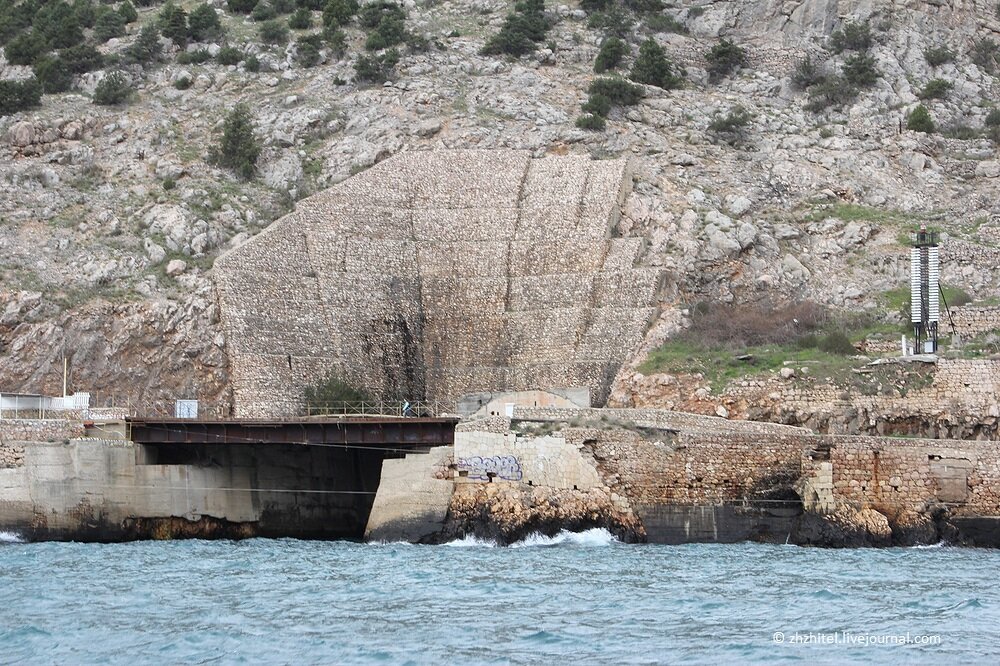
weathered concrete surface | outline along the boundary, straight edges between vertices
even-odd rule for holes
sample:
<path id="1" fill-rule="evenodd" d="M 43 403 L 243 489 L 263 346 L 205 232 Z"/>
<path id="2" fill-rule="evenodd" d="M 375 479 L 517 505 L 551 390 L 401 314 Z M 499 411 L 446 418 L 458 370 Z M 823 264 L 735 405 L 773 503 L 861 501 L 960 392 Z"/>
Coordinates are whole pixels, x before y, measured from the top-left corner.
<path id="1" fill-rule="evenodd" d="M 283 536 L 306 538 L 362 538 L 377 485 L 381 466 L 381 454 L 367 455 L 361 451 L 287 445 L 188 447 L 175 446 L 168 451 L 145 448 L 124 440 L 97 440 L 85 439 L 54 443 L 23 441 L 23 465 L 0 470 L 0 528 L 19 531 L 26 538 L 113 541 L 133 538 Z"/>
<path id="2" fill-rule="evenodd" d="M 365 540 L 389 542 L 397 541 L 420 542 L 439 532 L 444 526 L 454 486 L 448 470 L 454 447 L 436 447 L 425 453 L 408 454 L 405 458 L 384 461 L 378 491 L 369 518 L 365 533 Z"/>
<path id="3" fill-rule="evenodd" d="M 382 396 L 411 400 L 454 400 L 468 393 L 586 386 L 593 402 L 603 404 L 616 369 L 638 347 L 654 314 L 663 270 L 639 266 L 643 240 L 611 236 L 632 181 L 626 160 L 593 160 L 582 157 L 531 158 L 529 152 L 504 150 L 404 151 L 339 184 L 298 202 L 296 211 L 216 261 L 215 269 L 237 416 L 290 415 L 300 408 L 303 390 L 330 372 Z"/>

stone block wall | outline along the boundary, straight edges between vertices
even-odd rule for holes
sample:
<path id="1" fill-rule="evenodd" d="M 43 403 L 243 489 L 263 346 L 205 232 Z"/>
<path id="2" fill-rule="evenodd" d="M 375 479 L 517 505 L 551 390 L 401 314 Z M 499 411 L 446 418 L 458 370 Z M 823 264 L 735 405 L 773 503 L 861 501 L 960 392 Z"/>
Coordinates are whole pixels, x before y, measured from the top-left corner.
<path id="1" fill-rule="evenodd" d="M 7 469 L 21 467 L 24 463 L 24 447 L 22 444 L 10 442 L 0 443 L 0 468 Z"/>
<path id="2" fill-rule="evenodd" d="M 467 151 L 405 152 L 299 203 L 296 211 L 217 260 L 215 272 L 232 372 L 236 416 L 294 415 L 300 405 L 303 389 L 330 373 L 383 396 L 412 400 L 452 400 L 473 392 L 587 386 L 595 403 L 603 403 L 617 368 L 640 343 L 654 314 L 662 272 L 637 266 L 642 240 L 611 237 L 631 182 L 625 160 L 594 161 L 583 157 L 530 158 L 524 151 Z"/>
<path id="3" fill-rule="evenodd" d="M 988 332 L 1000 332 L 1000 307 L 985 307 L 962 306 L 952 308 L 952 318 L 959 336 L 967 340 Z M 949 321 L 942 322 L 943 330 L 950 331 Z"/>
<path id="4" fill-rule="evenodd" d="M 514 406 L 514 420 L 567 422 L 584 421 L 598 421 L 610 424 L 629 423 L 642 427 L 695 432 L 722 432 L 733 431 L 746 434 L 760 433 L 787 434 L 801 434 L 809 432 L 801 428 L 774 423 L 746 421 L 732 421 L 722 418 L 668 410 L 647 408 L 636 409 L 622 408 L 586 408 L 530 407 Z"/>
<path id="5" fill-rule="evenodd" d="M 45 442 L 82 437 L 85 431 L 82 420 L 52 419 L 1 419 L 0 424 L 0 441 L 41 441 Z"/>

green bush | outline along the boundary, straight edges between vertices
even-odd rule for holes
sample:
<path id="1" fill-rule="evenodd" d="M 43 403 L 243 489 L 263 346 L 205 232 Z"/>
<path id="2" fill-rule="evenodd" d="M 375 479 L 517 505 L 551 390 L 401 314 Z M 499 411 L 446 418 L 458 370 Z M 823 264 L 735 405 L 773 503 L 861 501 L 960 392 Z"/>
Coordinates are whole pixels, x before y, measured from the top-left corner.
<path id="1" fill-rule="evenodd" d="M 727 76 L 738 68 L 747 65 L 747 58 L 745 50 L 738 46 L 730 40 L 722 39 L 705 54 L 708 62 L 709 81 L 717 81 Z"/>
<path id="2" fill-rule="evenodd" d="M 210 61 L 212 57 L 207 49 L 198 49 L 193 51 L 188 51 L 182 52 L 177 55 L 177 63 L 182 65 L 197 64 L 202 64 Z"/>
<path id="3" fill-rule="evenodd" d="M 616 6 L 612 6 L 608 10 L 592 14 L 588 18 L 588 27 L 597 30 L 602 30 L 606 35 L 627 39 L 631 36 L 632 28 L 634 21 L 633 16 L 629 13 Z"/>
<path id="4" fill-rule="evenodd" d="M 953 87 L 952 83 L 941 78 L 928 81 L 918 95 L 922 99 L 946 99 Z"/>
<path id="5" fill-rule="evenodd" d="M 268 21 L 277 17 L 277 13 L 271 4 L 265 0 L 260 0 L 255 6 L 251 13 L 252 19 L 256 22 L 263 22 Z"/>
<path id="6" fill-rule="evenodd" d="M 811 56 L 807 56 L 798 62 L 791 76 L 791 83 L 793 87 L 799 90 L 805 90 L 814 85 L 821 82 L 825 76 L 822 73 L 821 68 L 812 61 Z"/>
<path id="7" fill-rule="evenodd" d="M 610 36 L 603 40 L 594 65 L 594 71 L 598 73 L 602 73 L 617 67 L 628 53 L 628 47 L 624 40 L 614 36 Z"/>
<path id="8" fill-rule="evenodd" d="M 1000 109 L 996 108 L 992 108 L 988 113 L 985 119 L 985 125 L 988 127 L 1000 127 Z"/>
<path id="9" fill-rule="evenodd" d="M 288 40 L 288 28 L 282 23 L 275 20 L 263 22 L 258 31 L 261 41 L 267 44 L 285 44 Z"/>
<path id="10" fill-rule="evenodd" d="M 355 63 L 356 80 L 376 83 L 381 83 L 387 80 L 400 59 L 399 52 L 395 49 L 390 49 L 381 54 L 360 55 Z"/>
<path id="11" fill-rule="evenodd" d="M 304 391 L 304 397 L 308 411 L 312 414 L 321 413 L 324 408 L 336 411 L 341 407 L 341 403 L 358 403 L 372 400 L 371 396 L 363 390 L 354 387 L 341 379 L 335 374 L 330 374 L 316 385 L 306 387 Z"/>
<path id="12" fill-rule="evenodd" d="M 44 37 L 33 31 L 18 36 L 8 41 L 4 48 L 7 61 L 13 64 L 18 65 L 29 66 L 41 55 L 47 51 L 46 45 Z"/>
<path id="13" fill-rule="evenodd" d="M 1000 47 L 996 42 L 989 38 L 983 38 L 974 41 L 970 54 L 971 61 L 986 72 L 992 74 L 996 72 L 1000 61 Z"/>
<path id="14" fill-rule="evenodd" d="M 250 112 L 248 107 L 244 104 L 239 104 L 229 114 L 224 122 L 223 135 L 220 143 L 213 153 L 214 160 L 221 166 L 233 170 L 241 179 L 250 180 L 256 174 L 256 165 L 261 149 L 255 136 Z"/>
<path id="15" fill-rule="evenodd" d="M 593 80 L 588 88 L 589 96 L 602 95 L 608 98 L 613 105 L 628 106 L 636 105 L 644 97 L 643 88 L 617 76 L 610 77 L 600 77 Z"/>
<path id="16" fill-rule="evenodd" d="M 646 13 L 659 12 L 666 8 L 662 0 L 622 0 L 622 3 L 626 8 L 638 13 Z"/>
<path id="17" fill-rule="evenodd" d="M 148 24 L 142 28 L 137 40 L 126 50 L 126 57 L 129 61 L 141 64 L 146 64 L 159 61 L 162 55 L 162 47 L 159 41 L 159 31 L 152 25 Z"/>
<path id="18" fill-rule="evenodd" d="M 686 34 L 689 32 L 687 28 L 683 23 L 672 17 L 662 14 L 652 14 L 646 17 L 645 22 L 646 28 L 653 32 L 662 33 L 669 33 Z"/>
<path id="19" fill-rule="evenodd" d="M 580 7 L 589 14 L 596 12 L 604 11 L 614 5 L 613 0 L 581 0 Z"/>
<path id="20" fill-rule="evenodd" d="M 326 26 L 322 32 L 323 38 L 326 42 L 330 52 L 338 57 L 342 56 L 346 51 L 347 47 L 346 38 L 346 34 L 342 29 L 334 27 Z"/>
<path id="21" fill-rule="evenodd" d="M 840 29 L 836 30 L 831 34 L 830 47 L 836 53 L 840 53 L 846 50 L 867 51 L 873 43 L 873 38 L 870 25 L 867 20 L 860 22 L 848 22 Z"/>
<path id="22" fill-rule="evenodd" d="M 47 3 L 41 6 L 35 15 L 33 22 L 33 31 L 42 36 L 50 48 L 64 48 L 72 46 L 83 41 L 84 37 L 80 23 L 72 7 L 65 2 L 58 1 Z"/>
<path id="23" fill-rule="evenodd" d="M 246 57 L 243 62 L 243 66 L 246 72 L 259 72 L 261 66 L 259 60 L 255 55 L 251 54 Z"/>
<path id="24" fill-rule="evenodd" d="M 188 33 L 187 13 L 181 8 L 169 1 L 161 10 L 157 20 L 157 24 L 163 36 L 169 39 L 175 44 L 182 47 L 187 43 Z"/>
<path id="25" fill-rule="evenodd" d="M 386 16 L 405 20 L 406 14 L 402 6 L 388 0 L 377 0 L 362 6 L 358 15 L 358 23 L 362 28 L 371 29 L 376 28 Z"/>
<path id="26" fill-rule="evenodd" d="M 906 126 L 910 130 L 925 133 L 933 133 L 935 129 L 934 123 L 927 109 L 922 105 L 918 105 L 908 114 Z"/>
<path id="27" fill-rule="evenodd" d="M 346 26 L 357 13 L 359 9 L 359 5 L 357 0 L 328 0 L 323 9 L 322 17 L 324 26 L 333 27 L 341 27 Z"/>
<path id="28" fill-rule="evenodd" d="M 289 27 L 296 30 L 303 30 L 311 28 L 313 24 L 312 12 L 309 9 L 301 8 L 291 14 L 288 21 Z"/>
<path id="29" fill-rule="evenodd" d="M 827 334 L 818 340 L 818 347 L 821 351 L 832 354 L 843 355 L 856 355 L 857 351 L 846 335 L 838 330 Z"/>
<path id="30" fill-rule="evenodd" d="M 20 81 L 8 80 L 0 80 L 0 116 L 10 115 L 39 105 L 43 90 L 35 78 Z"/>
<path id="31" fill-rule="evenodd" d="M 880 76 L 880 72 L 876 68 L 874 59 L 866 53 L 857 53 L 847 58 L 844 63 L 842 70 L 844 78 L 852 85 L 860 88 L 869 87 L 875 84 Z"/>
<path id="32" fill-rule="evenodd" d="M 180 90 L 188 90 L 192 86 L 193 82 L 190 77 L 186 76 L 181 76 L 176 79 L 173 85 L 175 89 Z"/>
<path id="33" fill-rule="evenodd" d="M 216 56 L 216 60 L 219 64 L 224 66 L 237 65 L 243 58 L 243 53 L 238 48 L 231 46 L 225 46 L 220 49 Z"/>
<path id="34" fill-rule="evenodd" d="M 133 90 L 125 73 L 121 71 L 115 71 L 106 75 L 96 86 L 93 98 L 94 103 L 100 105 L 117 105 L 126 102 L 132 94 Z"/>
<path id="35" fill-rule="evenodd" d="M 188 36 L 193 41 L 200 42 L 204 42 L 220 38 L 223 34 L 223 29 L 220 18 L 214 9 L 206 3 L 198 6 L 192 10 L 188 18 Z"/>
<path id="36" fill-rule="evenodd" d="M 807 89 L 808 101 L 805 107 L 808 111 L 818 112 L 830 107 L 840 108 L 852 102 L 858 96 L 858 89 L 843 78 L 838 76 L 828 76 Z"/>
<path id="37" fill-rule="evenodd" d="M 322 36 L 317 34 L 301 37 L 296 43 L 296 53 L 295 58 L 297 63 L 303 67 L 312 67 L 319 63 L 320 57 L 320 49 L 322 42 Z"/>
<path id="38" fill-rule="evenodd" d="M 577 128 L 595 131 L 600 131 L 604 130 L 606 126 L 606 122 L 604 118 L 598 115 L 588 114 L 579 117 L 575 123 Z"/>
<path id="39" fill-rule="evenodd" d="M 81 27 L 86 28 L 92 28 L 97 17 L 97 13 L 92 0 L 75 0 L 72 6 L 74 15 Z"/>
<path id="40" fill-rule="evenodd" d="M 227 5 L 230 11 L 234 13 L 249 14 L 253 11 L 258 1 L 259 0 L 227 0 Z"/>
<path id="41" fill-rule="evenodd" d="M 666 90 L 678 88 L 683 85 L 683 76 L 675 71 L 673 63 L 667 58 L 662 47 L 658 45 L 654 39 L 649 38 L 640 45 L 639 54 L 629 74 L 630 79 L 637 82 L 659 87 Z"/>
<path id="42" fill-rule="evenodd" d="M 544 14 L 544 0 L 521 0 L 515 4 L 515 11 L 507 17 L 499 32 L 489 39 L 480 53 L 487 55 L 507 54 L 518 57 L 534 51 L 536 44 L 544 39 L 550 27 L 550 23 Z"/>
<path id="43" fill-rule="evenodd" d="M 729 110 L 728 114 L 724 116 L 720 115 L 716 116 L 709 125 L 709 130 L 722 138 L 729 143 L 734 144 L 741 142 L 745 137 L 745 131 L 752 121 L 752 115 L 743 107 L 738 105 Z"/>
<path id="44" fill-rule="evenodd" d="M 296 4 L 298 7 L 312 11 L 322 10 L 325 5 L 325 0 L 296 0 Z"/>
<path id="45" fill-rule="evenodd" d="M 601 117 L 607 117 L 612 107 L 612 102 L 608 97 L 602 94 L 591 94 L 588 99 L 587 102 L 583 104 L 582 109 L 585 113 Z"/>
<path id="46" fill-rule="evenodd" d="M 45 55 L 38 58 L 33 66 L 34 74 L 45 94 L 61 93 L 70 90 L 73 78 L 73 74 L 62 59 L 57 56 Z"/>
<path id="47" fill-rule="evenodd" d="M 125 0 L 119 5 L 118 12 L 124 20 L 127 25 L 138 20 L 138 14 L 133 4 L 129 0 Z"/>
<path id="48" fill-rule="evenodd" d="M 126 20 L 121 14 L 115 11 L 105 11 L 96 19 L 94 27 L 94 36 L 98 43 L 104 43 L 113 38 L 123 37 L 126 33 Z"/>
<path id="49" fill-rule="evenodd" d="M 72 73 L 79 74 L 99 69 L 104 66 L 104 57 L 93 45 L 86 43 L 82 43 L 75 46 L 61 50 L 59 53 L 60 58 Z"/>
<path id="50" fill-rule="evenodd" d="M 932 47 L 924 50 L 924 57 L 926 62 L 933 67 L 936 67 L 953 61 L 955 57 L 955 52 L 946 47 Z"/>

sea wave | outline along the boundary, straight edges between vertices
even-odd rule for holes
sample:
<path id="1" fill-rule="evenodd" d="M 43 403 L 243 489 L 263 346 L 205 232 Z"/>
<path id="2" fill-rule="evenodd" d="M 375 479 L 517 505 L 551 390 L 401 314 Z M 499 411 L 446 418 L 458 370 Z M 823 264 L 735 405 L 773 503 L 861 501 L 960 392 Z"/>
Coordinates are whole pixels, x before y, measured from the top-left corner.
<path id="1" fill-rule="evenodd" d="M 532 547 L 548 547 L 564 545 L 589 547 L 600 546 L 606 546 L 618 542 L 617 538 L 605 528 L 594 528 L 579 532 L 572 532 L 564 530 L 551 537 L 537 533 L 527 536 L 524 540 L 511 544 L 511 548 Z"/>
<path id="2" fill-rule="evenodd" d="M 949 545 L 947 541 L 941 541 L 933 544 L 917 545 L 910 547 L 916 549 L 935 549 L 945 547 Z"/>
<path id="3" fill-rule="evenodd" d="M 6 531 L 0 531 L 0 543 L 23 543 L 24 539 L 18 534 L 14 532 Z"/>
<path id="4" fill-rule="evenodd" d="M 450 542 L 443 543 L 444 546 L 453 547 L 484 547 L 493 548 L 499 546 L 495 541 L 489 540 L 481 539 L 472 535 L 468 535 L 464 537 Z"/>

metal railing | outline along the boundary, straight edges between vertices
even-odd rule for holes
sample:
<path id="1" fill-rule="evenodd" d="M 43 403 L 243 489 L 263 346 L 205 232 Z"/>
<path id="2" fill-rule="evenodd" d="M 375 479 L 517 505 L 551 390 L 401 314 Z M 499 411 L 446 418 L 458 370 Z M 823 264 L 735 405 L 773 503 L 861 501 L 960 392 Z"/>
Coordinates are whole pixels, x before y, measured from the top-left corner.
<path id="1" fill-rule="evenodd" d="M 305 409 L 306 416 L 310 417 L 325 416 L 362 416 L 427 417 L 434 417 L 455 413 L 455 405 L 442 401 L 420 401 L 416 402 L 381 400 L 371 401 L 351 401 L 317 402 L 307 403 Z"/>

